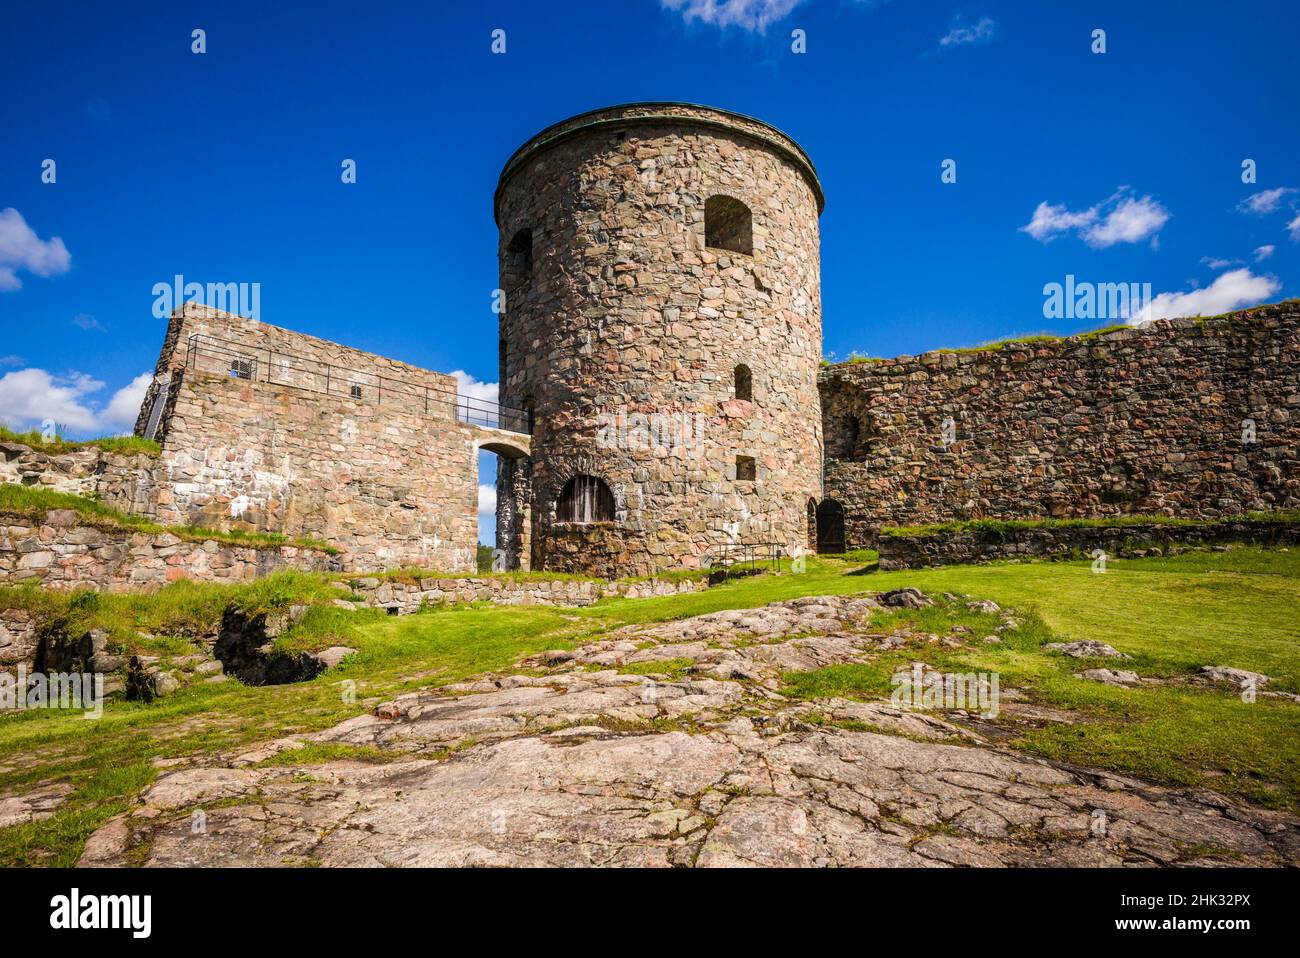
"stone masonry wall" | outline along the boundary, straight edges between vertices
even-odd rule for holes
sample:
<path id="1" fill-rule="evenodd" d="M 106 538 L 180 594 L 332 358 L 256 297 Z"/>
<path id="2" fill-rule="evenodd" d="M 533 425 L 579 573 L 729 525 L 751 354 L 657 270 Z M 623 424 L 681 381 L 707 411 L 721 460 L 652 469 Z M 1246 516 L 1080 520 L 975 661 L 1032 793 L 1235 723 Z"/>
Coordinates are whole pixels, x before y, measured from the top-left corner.
<path id="1" fill-rule="evenodd" d="M 477 452 L 481 445 L 500 441 L 505 434 L 456 421 L 454 378 L 199 306 L 187 305 L 174 316 L 137 431 L 146 430 L 153 401 L 165 395 L 165 409 L 159 417 L 158 521 L 227 529 L 264 530 L 322 539 L 344 550 L 348 568 L 377 569 L 406 564 L 457 571 L 474 568 L 477 542 Z M 527 438 L 510 435 L 509 441 L 527 451 Z M 233 362 L 248 378 L 230 375 Z"/>
<path id="2" fill-rule="evenodd" d="M 307 571 L 329 571 L 337 561 L 325 552 L 287 545 L 258 547 L 220 543 L 212 540 L 186 541 L 170 533 L 142 533 L 87 524 L 72 510 L 50 510 L 43 519 L 0 512 L 0 585 L 34 584 L 55 589 L 91 588 L 108 591 L 129 591 L 153 588 L 183 578 L 226 584 L 252 581 L 279 569 L 292 568 Z"/>
<path id="3" fill-rule="evenodd" d="M 152 517 L 156 511 L 154 493 L 156 460 L 146 454 L 124 455 L 89 446 L 63 453 L 46 454 L 19 443 L 0 442 L 0 484 L 19 484 L 96 499 L 121 512 Z"/>
<path id="4" fill-rule="evenodd" d="M 876 541 L 881 571 L 953 564 L 964 564 L 1004 559 L 1088 557 L 1101 550 L 1110 558 L 1129 558 L 1157 554 L 1172 554 L 1189 548 L 1219 543 L 1255 543 L 1271 546 L 1293 546 L 1300 542 L 1300 523 L 1282 521 L 1270 522 L 1224 521 L 1188 526 L 1136 521 L 1112 526 L 1046 526 L 995 531 L 947 531 L 923 535 L 880 535 Z"/>
<path id="5" fill-rule="evenodd" d="M 1159 321 L 1143 326 L 1067 339 L 832 366 L 822 372 L 821 389 L 826 444 L 825 495 L 844 505 L 849 548 L 869 543 L 879 526 L 933 523 L 972 518 L 1098 517 L 1133 513 L 1208 518 L 1300 506 L 1300 300 L 1213 318 Z M 942 442 L 944 419 L 951 418 L 956 441 Z"/>
<path id="6" fill-rule="evenodd" d="M 720 110 L 677 104 L 644 104 L 600 110 L 567 120 L 533 137 L 506 163 L 496 195 L 501 283 L 508 305 L 501 317 L 501 382 L 504 401 L 535 412 L 529 506 L 533 568 L 618 576 L 702 565 L 710 551 L 727 542 L 778 541 L 788 548 L 806 541 L 807 500 L 820 494 L 821 439 L 817 387 L 821 326 L 818 217 L 823 199 L 811 163 L 793 140 L 766 124 Z M 578 475 L 592 475 L 608 485 L 616 505 L 610 522 L 560 522 L 556 504 L 567 481 Z M 705 204 L 719 194 L 745 203 L 752 217 L 752 253 L 707 246 Z M 739 363 L 752 370 L 753 400 L 737 397 L 732 373 Z M 755 459 L 755 478 L 737 475 L 738 456 Z M 498 487 L 498 500 L 512 499 L 512 490 Z"/>
<path id="7" fill-rule="evenodd" d="M 426 604 L 456 603 L 486 601 L 504 605 L 550 605 L 575 607 L 590 605 L 605 597 L 640 598 L 698 592 L 708 588 L 708 579 L 650 579 L 638 581 L 603 581 L 584 579 L 515 579 L 499 577 L 429 577 L 413 581 L 373 577 L 354 578 L 346 580 L 356 594 L 364 597 L 363 606 L 386 609 L 395 614 L 407 614 L 419 611 Z"/>

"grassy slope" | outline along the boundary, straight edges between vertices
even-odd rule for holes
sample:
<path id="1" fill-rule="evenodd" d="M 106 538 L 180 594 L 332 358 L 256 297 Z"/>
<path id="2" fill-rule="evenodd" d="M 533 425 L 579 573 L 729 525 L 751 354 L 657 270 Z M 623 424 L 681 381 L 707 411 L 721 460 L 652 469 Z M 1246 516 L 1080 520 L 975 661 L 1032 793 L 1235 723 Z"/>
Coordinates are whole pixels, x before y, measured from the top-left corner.
<path id="1" fill-rule="evenodd" d="M 1113 689 L 1071 678 L 1080 665 L 1038 652 L 1042 641 L 1099 638 L 1136 657 L 1128 666 L 1146 675 L 1179 675 L 1205 664 L 1228 664 L 1270 673 L 1282 690 L 1300 691 L 1300 630 L 1293 611 L 1300 605 L 1300 553 L 1246 550 L 1110 563 L 1106 575 L 1091 574 L 1088 562 L 993 565 L 865 574 L 860 562 L 810 561 L 808 574 L 750 578 L 696 594 L 637 600 L 610 600 L 585 609 L 486 606 L 450 607 L 401 618 L 346 613 L 314 623 L 304 644 L 329 644 L 336 626 L 361 653 L 313 683 L 252 689 L 233 683 L 194 687 L 149 706 L 113 701 L 98 722 L 52 712 L 21 713 L 0 718 L 0 794 L 45 780 L 71 781 L 78 789 L 66 805 L 49 820 L 0 830 L 0 864 L 74 862 L 88 833 L 121 809 L 157 774 L 152 760 L 219 750 L 327 726 L 368 709 L 366 701 L 507 667 L 529 652 L 574 645 L 601 631 L 627 623 L 664 620 L 805 595 L 880 590 L 906 585 L 968 593 L 1042 614 L 1003 645 L 950 654 L 937 664 L 1002 671 L 1004 685 L 1030 686 L 1041 701 L 1085 711 L 1093 721 L 1032 732 L 1016 745 L 1038 753 L 1171 782 L 1204 785 L 1271 805 L 1300 805 L 1300 706 L 1264 699 L 1247 706 L 1228 692 L 1169 688 Z M 182 584 L 158 600 L 106 597 L 94 616 L 131 615 L 165 630 L 220 604 L 197 587 Z M 793 677 L 792 694 L 878 694 L 893 663 Z M 245 602 L 275 605 L 316 587 L 279 579 L 259 584 Z M 356 703 L 344 702 L 339 683 L 346 678 L 358 683 Z M 174 608 L 172 616 L 144 612 L 153 601 Z M 119 601 L 141 606 L 125 612 Z"/>
<path id="2" fill-rule="evenodd" d="M 293 538 L 277 533 L 215 530 L 192 526 L 164 526 L 139 516 L 125 514 L 95 500 L 38 486 L 26 486 L 10 483 L 0 484 L 0 512 L 41 519 L 51 510 L 64 509 L 75 511 L 85 523 L 95 526 L 151 534 L 169 533 L 187 541 L 202 541 L 211 540 L 230 545 L 260 547 L 280 545 L 299 546 L 336 554 L 339 550 L 322 541 L 305 538 Z"/>
<path id="3" fill-rule="evenodd" d="M 39 431 L 33 430 L 23 433 L 18 433 L 0 425 L 0 442 L 13 442 L 22 444 L 48 455 L 56 455 L 91 446 L 98 447 L 110 452 L 129 455 L 142 454 L 155 457 L 161 454 L 158 442 L 134 436 L 122 436 L 98 438 L 85 441 L 70 441 L 57 437 L 46 441 Z"/>

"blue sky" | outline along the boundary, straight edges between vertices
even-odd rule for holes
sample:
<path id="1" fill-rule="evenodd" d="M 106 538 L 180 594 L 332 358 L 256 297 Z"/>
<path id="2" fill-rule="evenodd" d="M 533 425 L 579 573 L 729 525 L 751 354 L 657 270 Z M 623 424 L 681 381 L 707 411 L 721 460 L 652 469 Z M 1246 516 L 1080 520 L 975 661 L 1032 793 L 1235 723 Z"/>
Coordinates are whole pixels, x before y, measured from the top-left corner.
<path id="1" fill-rule="evenodd" d="M 1150 283 L 1165 309 L 1209 312 L 1297 295 L 1300 257 L 1300 133 L 1296 121 L 1298 11 L 1294 2 L 1013 2 L 1009 0 L 627 0 L 593 3 L 54 3 L 9 5 L 0 34 L 0 78 L 6 91 L 0 173 L 0 419 L 23 427 L 51 414 L 76 434 L 121 431 L 160 346 L 164 322 L 152 316 L 153 286 L 179 273 L 194 281 L 261 283 L 261 319 L 436 369 L 495 379 L 497 345 L 490 297 L 497 281 L 491 195 L 504 159 L 526 138 L 552 121 L 606 104 L 639 100 L 697 101 L 759 116 L 792 134 L 816 162 L 828 200 L 821 224 L 825 352 L 893 355 L 1041 331 L 1066 333 L 1105 324 L 1093 318 L 1044 319 L 1044 284 L 1065 280 Z M 339 181 L 344 158 L 357 160 L 357 183 Z M 193 28 L 206 30 L 207 53 L 191 53 Z M 506 54 L 491 53 L 491 32 L 506 30 Z M 1255 160 L 1257 183 L 1242 183 L 1242 160 Z M 56 160 L 56 183 L 41 182 L 43 160 Z M 941 182 L 943 160 L 956 160 L 956 183 Z M 1105 29 L 1106 53 L 1092 53 L 1094 29 Z M 806 53 L 792 52 L 792 30 L 805 31 Z"/>

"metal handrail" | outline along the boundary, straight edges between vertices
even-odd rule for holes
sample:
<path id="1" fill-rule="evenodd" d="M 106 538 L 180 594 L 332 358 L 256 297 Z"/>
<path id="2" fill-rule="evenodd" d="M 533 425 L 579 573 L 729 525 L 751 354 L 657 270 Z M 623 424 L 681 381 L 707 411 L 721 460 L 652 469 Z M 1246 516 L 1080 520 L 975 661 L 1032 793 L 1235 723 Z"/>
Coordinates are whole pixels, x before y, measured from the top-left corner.
<path id="1" fill-rule="evenodd" d="M 372 401 L 376 405 L 403 405 L 432 416 L 451 414 L 456 421 L 531 435 L 530 412 L 502 403 L 460 395 L 458 391 L 425 386 L 363 370 L 312 361 L 281 350 L 226 340 L 206 334 L 194 333 L 187 339 L 186 370 L 216 372 L 210 369 L 201 370 L 200 358 L 208 356 L 225 365 L 223 372 L 228 376 L 363 401 Z M 293 382 L 282 375 L 285 371 L 299 374 Z M 235 360 L 248 364 L 236 372 Z"/>
<path id="2" fill-rule="evenodd" d="M 721 544 L 707 554 L 708 569 L 721 571 L 728 576 L 737 571 L 758 571 L 760 564 L 773 572 L 780 572 L 780 560 L 785 554 L 783 543 L 773 542 L 764 542 L 742 543 L 730 542 Z M 747 567 L 742 570 L 736 568 L 743 565 Z"/>

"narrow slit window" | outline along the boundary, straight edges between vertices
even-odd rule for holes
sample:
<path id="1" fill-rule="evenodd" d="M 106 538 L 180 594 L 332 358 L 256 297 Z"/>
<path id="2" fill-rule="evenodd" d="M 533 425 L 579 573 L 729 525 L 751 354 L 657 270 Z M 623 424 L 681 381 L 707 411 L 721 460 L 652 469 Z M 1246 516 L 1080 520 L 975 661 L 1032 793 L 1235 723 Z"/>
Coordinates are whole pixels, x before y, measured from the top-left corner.
<path id="1" fill-rule="evenodd" d="M 752 372 L 746 364 L 740 364 L 735 367 L 733 379 L 734 385 L 734 397 L 739 400 L 753 401 L 753 393 Z"/>
<path id="2" fill-rule="evenodd" d="M 533 262 L 533 237 L 531 229 L 524 228 L 518 231 L 512 238 L 507 246 L 506 252 L 507 266 L 507 275 L 511 285 L 520 283 L 528 279 L 531 274 Z"/>

